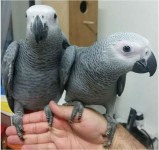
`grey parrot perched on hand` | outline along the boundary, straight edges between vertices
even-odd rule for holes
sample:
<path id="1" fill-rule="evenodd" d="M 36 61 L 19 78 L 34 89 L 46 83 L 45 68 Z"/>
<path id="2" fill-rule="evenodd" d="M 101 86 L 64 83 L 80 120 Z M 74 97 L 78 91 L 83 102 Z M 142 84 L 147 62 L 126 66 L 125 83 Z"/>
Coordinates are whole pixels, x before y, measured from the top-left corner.
<path id="1" fill-rule="evenodd" d="M 28 110 L 35 111 L 40 110 L 45 108 L 46 115 L 50 126 L 52 126 L 53 116 L 48 106 L 47 106 L 50 100 L 55 100 L 53 101 L 58 102 L 62 94 L 60 90 L 59 81 L 59 67 L 62 55 L 66 46 L 68 45 L 68 41 L 62 32 L 59 25 L 57 16 L 56 12 L 52 7 L 44 5 L 34 5 L 26 11 L 27 22 L 26 39 L 12 42 L 9 46 L 4 55 L 2 61 L 2 80 L 4 84 L 6 96 L 11 110 L 15 113 L 12 119 L 13 123 L 15 126 L 19 137 L 23 140 L 23 135 L 22 118 L 25 109 Z"/>
<path id="2" fill-rule="evenodd" d="M 66 89 L 66 100 L 68 103 L 68 105 L 74 105 L 70 119 L 71 123 L 78 113 L 78 119 L 80 119 L 82 115 L 84 105 L 102 105 L 106 108 L 107 112 L 108 129 L 105 135 L 107 136 L 109 140 L 106 144 L 107 147 L 111 144 L 114 132 L 115 132 L 115 126 L 116 122 L 113 119 L 113 113 L 116 96 L 120 96 L 124 90 L 126 79 L 126 74 L 131 71 L 138 73 L 144 73 L 149 72 L 151 77 L 155 73 L 157 65 L 155 57 L 151 50 L 151 48 L 148 40 L 140 35 L 135 33 L 119 32 L 111 35 L 107 38 L 96 42 L 96 43 L 89 47 L 83 47 L 71 46 L 66 49 L 63 56 L 61 61 L 60 78 L 60 82 L 61 90 Z"/>

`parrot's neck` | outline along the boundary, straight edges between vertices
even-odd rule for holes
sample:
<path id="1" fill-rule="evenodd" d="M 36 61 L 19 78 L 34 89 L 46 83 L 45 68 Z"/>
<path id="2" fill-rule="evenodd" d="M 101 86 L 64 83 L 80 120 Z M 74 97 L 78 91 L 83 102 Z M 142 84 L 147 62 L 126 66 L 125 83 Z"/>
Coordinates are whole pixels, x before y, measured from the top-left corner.
<path id="1" fill-rule="evenodd" d="M 21 63 L 25 64 L 25 66 L 31 67 L 36 69 L 49 69 L 56 66 L 60 64 L 61 57 L 62 51 L 62 46 L 60 47 L 54 45 L 50 42 L 46 44 L 46 43 L 33 44 L 29 44 L 29 42 L 27 41 L 21 41 L 21 47 L 19 56 Z"/>
<path id="2" fill-rule="evenodd" d="M 121 75 L 125 74 L 129 71 L 127 67 L 123 67 L 123 63 L 122 65 L 117 59 L 111 58 L 112 57 L 108 55 L 110 54 L 104 54 L 103 51 L 99 50 L 99 48 L 94 45 L 90 47 L 87 49 L 86 47 L 85 53 L 87 53 L 88 54 L 84 54 L 81 58 L 82 61 L 80 62 L 84 65 L 83 66 L 87 72 L 88 73 L 90 73 L 93 78 L 97 78 L 97 82 L 98 80 L 98 78 L 102 78 L 102 79 L 114 81 L 116 82 Z"/>
<path id="3" fill-rule="evenodd" d="M 31 47 L 35 49 L 38 48 L 43 49 L 47 49 L 47 47 L 51 47 L 52 45 L 52 49 L 55 51 L 57 50 L 56 47 L 61 46 L 62 46 L 62 41 L 63 39 L 62 34 L 60 28 L 56 28 L 56 30 L 54 31 L 49 31 L 46 39 L 38 41 L 38 43 L 36 42 L 34 34 L 30 31 L 27 31 L 26 34 L 26 44 L 27 42 L 30 46 L 31 44 Z"/>

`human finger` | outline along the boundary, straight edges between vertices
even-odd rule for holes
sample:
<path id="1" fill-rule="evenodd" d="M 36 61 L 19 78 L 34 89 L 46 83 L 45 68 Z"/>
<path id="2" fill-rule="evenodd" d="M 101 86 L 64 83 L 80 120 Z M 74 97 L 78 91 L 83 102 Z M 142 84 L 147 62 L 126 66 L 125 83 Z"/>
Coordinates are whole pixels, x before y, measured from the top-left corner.
<path id="1" fill-rule="evenodd" d="M 25 135 L 23 136 L 24 140 L 25 141 L 20 140 L 18 136 L 16 135 L 12 135 L 7 138 L 7 142 L 10 144 L 38 144 L 47 143 L 51 142 L 50 132 L 46 132 L 48 133 L 36 134 L 31 134 Z"/>
<path id="2" fill-rule="evenodd" d="M 48 143 L 44 144 L 40 144 L 28 145 L 24 145 L 22 146 L 22 150 L 36 150 L 34 149 L 39 150 L 53 150 L 51 149 L 57 150 L 56 145 L 53 143 Z"/>
<path id="3" fill-rule="evenodd" d="M 25 134 L 37 134 L 44 133 L 48 131 L 49 131 L 49 127 L 47 122 L 43 122 L 39 123 L 35 123 L 27 124 L 23 125 L 23 129 Z M 12 135 L 16 135 L 17 133 L 16 128 L 15 130 L 15 126 L 11 126 L 6 129 L 6 134 L 7 136 Z"/>
<path id="4" fill-rule="evenodd" d="M 69 120 L 72 113 L 73 107 L 74 106 L 65 106 L 57 105 L 54 101 L 50 101 L 49 105 L 50 107 L 50 108 L 55 115 L 55 116 L 65 120 Z M 96 111 L 92 109 L 88 108 L 84 108 L 83 113 L 83 114 L 80 120 L 81 122 L 85 120 L 89 120 L 90 119 L 90 115 L 91 116 L 101 117 L 101 114 L 100 114 Z M 73 122 L 76 123 L 76 122 L 79 123 L 78 115 L 77 114 Z M 103 115 L 102 117 L 104 118 Z"/>
<path id="5" fill-rule="evenodd" d="M 45 111 L 39 111 L 37 112 L 36 112 L 24 115 L 23 118 L 23 124 L 35 123 L 42 122 L 47 122 L 45 113 L 43 112 Z"/>
<path id="6" fill-rule="evenodd" d="M 66 120 L 69 120 L 72 112 L 73 108 L 72 106 L 61 106 L 56 104 L 55 102 L 51 101 L 49 104 L 50 108 L 55 115 L 56 116 L 59 118 Z M 77 115 L 74 120 L 74 124 L 76 122 L 79 122 L 78 117 Z M 81 119 L 82 121 L 82 118 Z"/>

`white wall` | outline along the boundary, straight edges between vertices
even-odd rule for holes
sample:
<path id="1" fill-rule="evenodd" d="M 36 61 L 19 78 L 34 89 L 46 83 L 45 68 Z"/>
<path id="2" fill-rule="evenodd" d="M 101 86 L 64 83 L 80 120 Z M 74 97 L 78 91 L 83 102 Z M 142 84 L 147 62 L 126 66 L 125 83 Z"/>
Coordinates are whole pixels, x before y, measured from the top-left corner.
<path id="1" fill-rule="evenodd" d="M 158 36 L 157 38 L 158 32 L 158 11 L 157 13 L 158 6 L 157 1 L 134 1 L 128 0 L 126 1 L 99 1 L 99 11 L 98 34 L 98 39 L 108 35 L 115 32 L 124 31 L 136 32 L 148 38 L 152 46 L 153 52 L 157 58 L 158 46 Z M 126 121 L 130 110 L 130 107 L 134 108 L 138 111 L 144 113 L 145 119 L 144 124 L 144 128 L 147 132 L 153 136 L 157 136 L 158 128 L 158 88 L 157 84 L 158 78 L 158 72 L 156 72 L 154 76 L 150 78 L 148 74 L 136 74 L 132 72 L 127 74 L 127 79 L 126 86 L 124 92 L 121 97 L 117 99 L 116 108 L 116 116 L 125 121 Z"/>
<path id="2" fill-rule="evenodd" d="M 25 0 L 23 1 L 12 1 L 12 18 L 13 30 L 13 34 L 14 40 L 24 39 L 26 36 L 26 19 L 25 14 L 26 16 L 26 11 L 29 7 L 29 2 Z"/>

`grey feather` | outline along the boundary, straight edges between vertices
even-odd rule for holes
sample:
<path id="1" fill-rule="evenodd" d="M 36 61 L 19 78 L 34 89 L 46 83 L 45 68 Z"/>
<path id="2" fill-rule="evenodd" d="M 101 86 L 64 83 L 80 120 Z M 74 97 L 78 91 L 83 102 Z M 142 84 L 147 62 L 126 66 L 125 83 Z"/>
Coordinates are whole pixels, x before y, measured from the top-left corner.
<path id="1" fill-rule="evenodd" d="M 14 74 L 14 70 L 16 59 L 18 55 L 19 48 L 19 44 L 15 41 L 16 42 L 12 42 L 9 46 L 5 53 L 4 58 L 3 56 L 2 67 L 2 75 L 4 78 L 2 80 L 3 84 L 5 88 L 5 93 L 8 100 L 8 103 L 12 111 L 14 112 L 14 99 L 12 95 L 13 95 L 13 82 Z"/>
<path id="2" fill-rule="evenodd" d="M 63 44 L 62 42 L 63 49 L 65 49 L 71 45 L 63 32 L 62 32 Z"/>
<path id="3" fill-rule="evenodd" d="M 60 76 L 60 86 L 62 92 L 65 88 L 67 82 L 69 78 L 69 76 L 71 72 L 72 67 L 75 60 L 75 46 L 71 46 L 66 50 L 68 51 L 65 51 L 63 55 L 64 57 L 63 56 L 61 61 Z"/>
<path id="4" fill-rule="evenodd" d="M 126 78 L 126 74 L 122 75 L 121 75 L 117 81 L 117 92 L 118 96 L 121 96 L 124 90 L 125 86 Z"/>

